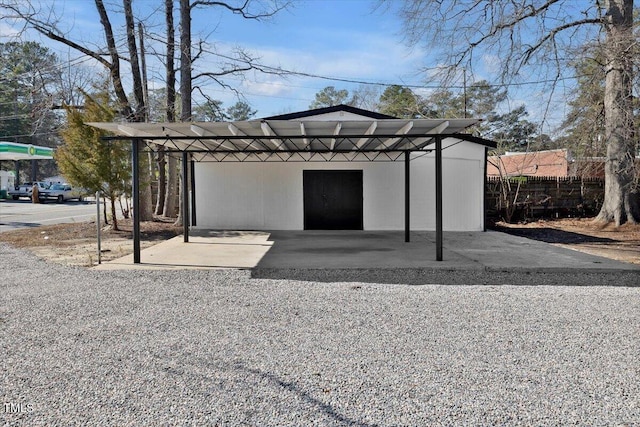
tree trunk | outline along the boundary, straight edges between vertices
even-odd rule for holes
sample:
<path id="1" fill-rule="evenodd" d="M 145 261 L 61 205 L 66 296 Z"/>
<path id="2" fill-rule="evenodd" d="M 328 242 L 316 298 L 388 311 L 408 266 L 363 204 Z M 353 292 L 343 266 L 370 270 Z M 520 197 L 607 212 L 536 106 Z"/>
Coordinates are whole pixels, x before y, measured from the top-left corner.
<path id="1" fill-rule="evenodd" d="M 165 0 L 165 17 L 167 37 L 166 75 L 166 122 L 175 122 L 175 101 L 176 97 L 175 86 L 175 70 L 174 66 L 175 48 L 175 33 L 173 15 L 173 0 Z M 171 190 L 171 186 L 167 181 L 167 177 L 175 176 L 175 161 L 173 167 L 173 171 L 169 166 L 169 173 L 166 172 L 167 162 L 164 147 L 159 147 L 158 154 L 158 202 L 156 208 L 156 214 L 166 216 L 173 216 L 173 211 L 167 212 L 165 206 L 168 199 L 175 199 L 175 194 L 169 194 Z M 171 161 L 171 156 L 168 160 Z M 166 214 L 171 213 L 171 215 Z"/>
<path id="2" fill-rule="evenodd" d="M 120 68 L 120 60 L 111 24 L 102 0 L 95 0 L 95 2 L 105 34 L 108 49 L 111 60 L 108 66 L 113 86 L 122 111 L 121 112 L 128 120 L 133 112 L 125 92 L 122 82 Z"/>
<path id="3" fill-rule="evenodd" d="M 107 215 L 107 204 L 106 206 L 107 197 L 103 195 L 102 200 L 103 216 L 105 225 L 108 225 L 109 223 Z"/>
<path id="4" fill-rule="evenodd" d="M 119 230 L 118 221 L 117 223 L 116 203 L 116 197 L 113 195 L 111 195 L 110 198 L 111 211 L 113 227 L 112 226 L 113 230 Z"/>
<path id="5" fill-rule="evenodd" d="M 180 87 L 181 109 L 180 121 L 184 122 L 191 121 L 192 116 L 191 107 L 191 93 L 192 89 L 191 72 L 192 63 L 191 52 L 191 9 L 189 0 L 180 0 L 180 53 Z M 184 185 L 180 185 L 179 188 L 179 210 L 175 225 L 182 225 L 182 202 L 183 198 L 181 193 Z"/>
<path id="6" fill-rule="evenodd" d="M 181 30 L 180 35 L 180 84 L 181 112 L 180 121 L 184 122 L 191 121 L 192 112 L 191 109 L 191 93 L 192 89 L 191 72 L 192 65 L 191 50 L 191 15 L 190 0 L 180 0 L 180 26 Z"/>
<path id="7" fill-rule="evenodd" d="M 183 225 L 184 204 L 183 201 L 183 190 L 184 186 L 182 176 L 182 171 L 179 175 L 178 179 L 179 183 L 178 190 L 179 195 L 178 204 L 178 214 L 175 222 L 174 225 L 179 225 L 179 226 Z M 181 167 L 185 166 L 181 164 Z"/>
<path id="8" fill-rule="evenodd" d="M 136 103 L 133 116 L 131 121 L 136 122 L 144 122 L 146 108 L 145 104 L 144 91 L 142 85 L 143 80 L 139 63 L 139 58 L 135 35 L 135 25 L 132 11 L 131 0 L 123 0 L 123 4 L 124 8 L 126 25 L 127 42 L 129 54 L 129 58 L 131 65 L 131 75 L 133 83 L 133 92 Z"/>
<path id="9" fill-rule="evenodd" d="M 150 168 L 151 168 L 149 156 L 145 155 L 139 155 L 140 185 L 140 191 L 139 195 L 140 201 L 140 221 L 153 221 L 153 207 L 152 194 L 150 182 Z M 141 154 L 145 154 L 143 148 L 141 148 Z"/>
<path id="10" fill-rule="evenodd" d="M 164 147 L 160 146 L 159 145 L 157 153 L 158 180 L 158 190 L 157 201 L 155 211 L 155 215 L 162 215 L 164 210 L 164 206 L 166 194 L 166 163 L 164 151 Z"/>
<path id="11" fill-rule="evenodd" d="M 125 15 L 127 40 L 133 85 L 133 92 L 136 103 L 133 116 L 130 121 L 136 122 L 140 122 L 144 121 L 146 108 L 145 104 L 144 91 L 142 85 L 143 80 L 139 63 L 139 58 L 135 35 L 135 25 L 131 6 L 132 0 L 124 0 L 123 3 Z M 140 155 L 139 157 L 140 179 L 141 177 L 139 198 L 140 200 L 140 221 L 149 221 L 153 220 L 153 206 L 151 188 L 150 184 L 151 168 L 149 156 Z M 145 150 L 141 147 L 141 152 Z"/>
<path id="12" fill-rule="evenodd" d="M 176 217 L 176 197 L 178 189 L 177 188 L 177 161 L 174 156 L 168 156 L 167 167 L 167 188 L 164 206 L 163 216 L 168 217 Z"/>
<path id="13" fill-rule="evenodd" d="M 634 122 L 632 99 L 633 66 L 632 62 L 633 46 L 632 18 L 633 10 L 633 0 L 610 0 L 606 20 L 606 53 L 607 57 L 604 101 L 605 119 L 605 139 L 607 143 L 607 155 L 605 165 L 605 194 L 602 208 L 596 219 L 597 221 L 614 222 L 617 227 L 626 222 L 635 223 L 639 222 L 637 189 L 633 188 L 635 170 L 634 159 L 635 155 Z"/>

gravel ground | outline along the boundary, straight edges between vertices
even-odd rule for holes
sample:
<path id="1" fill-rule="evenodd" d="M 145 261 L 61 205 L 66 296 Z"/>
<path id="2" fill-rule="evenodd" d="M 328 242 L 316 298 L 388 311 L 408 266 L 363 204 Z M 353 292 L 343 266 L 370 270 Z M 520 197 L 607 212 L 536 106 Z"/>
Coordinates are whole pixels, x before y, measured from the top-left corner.
<path id="1" fill-rule="evenodd" d="M 0 358 L 2 365 L 0 421 L 8 425 L 114 425 L 276 425 L 280 426 L 325 425 L 383 426 L 400 425 L 640 425 L 640 288 L 613 287 L 481 286 L 422 286 L 303 282 L 249 278 L 248 272 L 227 270 L 166 272 L 150 271 L 100 272 L 46 264 L 25 252 L 0 244 Z"/>

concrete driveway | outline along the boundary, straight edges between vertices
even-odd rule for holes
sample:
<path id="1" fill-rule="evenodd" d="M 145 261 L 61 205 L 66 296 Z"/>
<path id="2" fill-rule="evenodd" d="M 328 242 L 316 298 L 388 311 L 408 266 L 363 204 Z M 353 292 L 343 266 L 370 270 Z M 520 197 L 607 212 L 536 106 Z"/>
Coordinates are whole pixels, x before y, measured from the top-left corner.
<path id="1" fill-rule="evenodd" d="M 445 232 L 444 237 L 444 261 L 435 261 L 435 232 L 414 232 L 410 243 L 405 243 L 403 233 L 394 231 L 276 231 L 271 232 L 194 230 L 189 243 L 184 243 L 182 235 L 142 251 L 141 264 L 135 265 L 131 255 L 94 267 L 101 270 L 124 269 L 171 269 L 192 268 L 205 269 L 228 268 L 250 269 L 253 277 L 264 278 L 330 281 L 360 281 L 380 283 L 441 284 L 458 284 L 462 283 L 587 285 L 614 284 L 633 286 L 640 284 L 640 270 L 637 266 L 554 246 L 546 243 L 493 231 L 483 232 Z"/>

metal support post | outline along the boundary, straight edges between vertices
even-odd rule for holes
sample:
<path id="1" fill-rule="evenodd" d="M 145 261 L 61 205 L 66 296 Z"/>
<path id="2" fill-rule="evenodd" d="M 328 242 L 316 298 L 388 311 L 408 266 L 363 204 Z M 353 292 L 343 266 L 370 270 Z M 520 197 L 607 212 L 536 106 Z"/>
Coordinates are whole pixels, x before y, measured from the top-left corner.
<path id="1" fill-rule="evenodd" d="M 436 208 L 436 261 L 443 261 L 443 194 L 442 171 L 442 137 L 436 135 L 435 171 L 436 175 L 435 179 L 436 183 L 436 202 L 435 200 Z"/>
<path id="2" fill-rule="evenodd" d="M 191 154 L 190 166 L 191 188 L 191 225 L 195 226 L 197 225 L 196 216 L 196 206 L 195 187 L 196 183 L 195 182 L 195 162 Z"/>
<path id="3" fill-rule="evenodd" d="M 189 199 L 188 168 L 189 164 L 187 151 L 182 151 L 182 207 L 183 211 L 182 213 L 183 231 L 184 241 L 185 243 L 189 242 L 189 222 L 190 218 L 189 211 Z"/>
<path id="4" fill-rule="evenodd" d="M 139 156 L 140 140 L 136 138 L 132 140 L 132 187 L 133 209 L 133 252 L 134 264 L 138 264 L 141 262 L 140 249 L 140 190 L 139 167 Z"/>
<path id="5" fill-rule="evenodd" d="M 96 209 L 97 217 L 96 215 L 97 237 L 97 259 L 98 264 L 101 264 L 101 226 L 100 213 L 101 215 L 100 208 L 100 192 L 97 191 L 95 194 L 96 202 Z"/>
<path id="6" fill-rule="evenodd" d="M 410 151 L 405 151 L 404 155 L 405 167 L 405 242 L 410 242 Z"/>
<path id="7" fill-rule="evenodd" d="M 487 204 L 487 175 L 488 159 L 488 155 L 489 147 L 484 147 L 484 155 L 483 188 L 482 190 L 483 196 L 482 210 L 483 214 L 482 219 L 483 217 L 483 231 L 486 232 L 487 230 L 487 208 L 486 210 Z"/>

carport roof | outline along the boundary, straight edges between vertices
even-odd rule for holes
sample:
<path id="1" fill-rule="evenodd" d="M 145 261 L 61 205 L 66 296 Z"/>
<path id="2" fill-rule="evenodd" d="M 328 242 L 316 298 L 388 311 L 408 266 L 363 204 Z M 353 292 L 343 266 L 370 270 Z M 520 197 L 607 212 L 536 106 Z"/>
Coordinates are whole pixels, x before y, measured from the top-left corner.
<path id="1" fill-rule="evenodd" d="M 398 119 L 362 117 L 339 120 L 322 120 L 297 117 L 285 119 L 268 119 L 228 122 L 115 123 L 87 123 L 92 126 L 111 132 L 116 135 L 113 139 L 140 139 L 178 151 L 190 151 L 196 160 L 220 160 L 220 155 L 226 158 L 233 157 L 235 161 L 242 161 L 243 156 L 260 155 L 269 156 L 288 153 L 306 154 L 321 153 L 351 155 L 366 153 L 401 153 L 407 151 L 432 151 L 435 144 L 435 137 L 440 137 L 444 140 L 453 139 L 453 143 L 464 140 L 495 148 L 495 142 L 463 133 L 466 128 L 478 123 L 480 119 Z"/>

